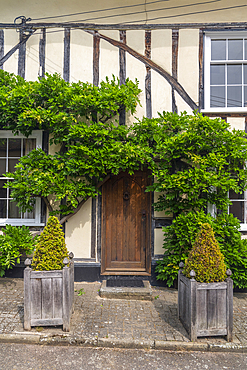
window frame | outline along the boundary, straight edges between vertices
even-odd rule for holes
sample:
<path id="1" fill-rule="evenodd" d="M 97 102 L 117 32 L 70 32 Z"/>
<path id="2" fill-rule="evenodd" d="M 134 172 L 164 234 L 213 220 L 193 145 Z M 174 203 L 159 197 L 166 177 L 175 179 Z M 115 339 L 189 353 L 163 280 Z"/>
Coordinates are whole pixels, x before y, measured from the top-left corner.
<path id="1" fill-rule="evenodd" d="M 247 107 L 210 107 L 210 68 L 211 62 L 213 63 L 215 62 L 211 61 L 211 39 L 221 39 L 225 40 L 232 39 L 247 39 L 247 31 L 232 31 L 229 30 L 225 31 L 211 31 L 205 32 L 204 37 L 204 46 L 205 44 L 204 53 L 204 107 L 201 112 L 220 113 L 224 113 L 247 112 Z M 247 61 L 239 60 L 222 60 L 214 63 L 218 64 L 237 64 L 242 65 L 246 64 L 247 66 Z M 242 86 L 245 84 L 242 82 Z"/>
<path id="2" fill-rule="evenodd" d="M 230 202 L 231 200 L 232 205 L 237 202 L 242 202 L 244 207 L 243 210 L 244 214 L 243 216 L 246 221 L 246 223 L 242 223 L 240 220 L 240 231 L 247 231 L 247 191 L 244 191 L 243 194 L 243 198 L 241 199 L 233 199 L 229 198 Z M 230 212 L 230 205 L 228 208 L 228 214 L 232 214 L 232 212 Z"/>
<path id="3" fill-rule="evenodd" d="M 30 226 L 44 226 L 45 224 L 40 222 L 41 218 L 41 199 L 37 197 L 35 207 L 35 218 L 31 219 L 19 218 L 0 218 L 0 227 L 2 227 L 8 224 L 15 226 L 23 226 L 21 225 Z M 36 149 L 38 148 L 42 148 L 42 131 L 38 130 L 34 130 L 30 136 L 28 138 L 33 139 L 31 138 L 36 139 Z M 15 138 L 26 139 L 25 135 L 20 134 L 18 135 L 14 135 L 11 131 L 5 130 L 0 130 L 0 138 Z M 5 180 L 9 178 L 4 177 L 0 177 L 1 180 L 5 179 Z"/>

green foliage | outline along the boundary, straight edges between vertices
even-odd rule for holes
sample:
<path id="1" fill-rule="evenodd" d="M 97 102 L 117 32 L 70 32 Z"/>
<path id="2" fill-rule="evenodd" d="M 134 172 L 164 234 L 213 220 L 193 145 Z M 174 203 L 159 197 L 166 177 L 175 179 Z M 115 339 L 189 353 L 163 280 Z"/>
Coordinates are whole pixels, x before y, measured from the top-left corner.
<path id="1" fill-rule="evenodd" d="M 232 277 L 234 283 L 234 287 L 243 288 L 247 287 L 247 239 L 241 239 L 241 235 L 239 231 L 240 226 L 239 222 L 233 215 L 223 214 L 214 218 L 210 215 L 201 211 L 199 212 L 190 212 L 187 214 L 181 214 L 172 222 L 171 226 L 164 228 L 164 246 L 165 251 L 163 260 L 157 262 L 156 272 L 158 273 L 158 279 L 167 281 L 168 286 L 171 286 L 177 278 L 179 267 L 179 262 L 185 262 L 194 243 L 198 231 L 204 223 L 209 223 L 212 227 L 214 231 L 216 239 L 224 256 L 227 268 L 230 268 L 233 274 Z"/>
<path id="2" fill-rule="evenodd" d="M 23 253 L 30 254 L 32 253 L 34 249 L 37 242 L 38 236 L 33 238 L 29 228 L 25 226 L 17 227 L 9 225 L 6 225 L 6 227 L 3 231 L 3 235 L 0 235 L 0 276 L 3 276 L 6 270 L 12 268 L 16 263 L 20 263 L 20 258 Z"/>
<path id="3" fill-rule="evenodd" d="M 165 279 L 170 286 L 177 276 L 179 261 L 184 261 L 195 238 L 195 233 L 202 222 L 209 222 L 217 233 L 216 237 L 224 254 L 226 263 L 233 271 L 234 286 L 243 287 L 247 286 L 246 265 L 246 244 L 240 238 L 236 222 L 229 218 L 219 218 L 215 221 L 208 216 L 201 216 L 209 204 L 214 205 L 225 214 L 229 205 L 228 192 L 232 190 L 237 193 L 242 193 L 247 187 L 247 143 L 244 132 L 239 130 L 230 130 L 230 125 L 219 118 L 211 119 L 200 114 L 187 115 L 163 112 L 158 118 L 138 120 L 129 126 L 118 126 L 118 110 L 124 106 L 126 111 L 133 114 L 139 101 L 139 92 L 138 81 L 133 82 L 127 79 L 125 84 L 120 86 L 119 80 L 114 77 L 102 82 L 99 87 L 84 82 L 70 83 L 66 82 L 57 74 L 32 82 L 28 82 L 21 78 L 0 70 L 0 128 L 11 130 L 16 134 L 21 133 L 28 137 L 34 129 L 46 130 L 50 137 L 50 144 L 58 144 L 55 155 L 49 155 L 40 149 L 36 150 L 21 158 L 14 173 L 5 174 L 14 179 L 6 184 L 10 189 L 12 197 L 23 212 L 32 210 L 37 197 L 43 198 L 49 207 L 49 211 L 52 215 L 73 213 L 81 203 L 90 197 L 95 197 L 99 192 L 99 185 L 108 175 L 117 174 L 121 171 L 126 171 L 131 174 L 136 170 L 148 168 L 156 180 L 147 190 L 161 193 L 154 209 L 175 215 L 174 223 L 165 231 L 165 250 L 164 260 L 159 263 L 157 268 L 160 279 Z M 54 204 L 62 203 L 58 209 L 54 209 L 49 202 L 50 195 L 54 200 Z M 193 224 L 193 217 L 198 221 Z"/>
<path id="4" fill-rule="evenodd" d="M 37 244 L 32 262 L 32 266 L 33 270 L 41 270 L 39 271 L 48 270 L 61 270 L 64 266 L 63 261 L 65 257 L 69 258 L 67 249 L 65 243 L 64 235 L 60 224 L 58 220 L 55 216 L 50 216 L 44 229 L 40 236 L 39 241 Z"/>
<path id="5" fill-rule="evenodd" d="M 197 114 L 190 116 L 183 114 L 163 113 L 160 117 L 160 124 L 158 130 L 151 130 L 154 137 L 155 155 L 159 162 L 159 166 L 154 167 L 153 172 L 157 180 L 149 189 L 166 194 L 161 196 L 156 204 L 156 210 L 164 210 L 168 213 L 172 211 L 176 215 L 182 212 L 201 210 L 207 208 L 208 203 L 213 204 L 222 211 L 227 211 L 229 203 L 228 192 L 231 189 L 240 194 L 246 187 L 247 174 L 245 164 L 247 157 L 247 143 L 244 132 L 239 130 L 230 130 L 229 124 L 219 118 L 213 119 Z"/>
<path id="6" fill-rule="evenodd" d="M 247 288 L 247 239 L 241 239 L 241 233 L 239 232 L 240 226 L 238 219 L 231 214 L 220 214 L 214 222 L 213 226 L 215 234 L 220 245 L 221 250 L 225 258 L 226 267 L 231 269 L 233 275 L 231 277 L 234 283 L 234 287 L 243 288 Z"/>
<path id="7" fill-rule="evenodd" d="M 228 191 L 233 190 L 238 193 L 246 188 L 247 170 L 244 165 L 247 159 L 247 144 L 242 131 L 230 131 L 227 123 L 220 119 L 211 119 L 200 114 L 189 115 L 162 112 L 158 118 L 138 120 L 129 126 L 119 126 L 117 121 L 119 108 L 125 107 L 126 111 L 133 114 L 139 101 L 139 92 L 138 81 L 133 82 L 127 79 L 125 84 L 120 85 L 120 81 L 113 76 L 111 81 L 107 78 L 97 87 L 89 83 L 70 83 L 63 80 L 58 74 L 48 75 L 38 81 L 30 82 L 0 70 L 0 127 L 29 136 L 34 129 L 46 130 L 50 135 L 50 143 L 58 144 L 58 152 L 49 156 L 40 149 L 32 152 L 22 158 L 17 166 L 14 174 L 6 174 L 14 179 L 6 185 L 11 189 L 13 198 L 22 211 L 29 211 L 33 206 L 37 197 L 44 198 L 47 204 L 49 195 L 53 195 L 56 204 L 65 199 L 59 209 L 48 209 L 53 214 L 67 214 L 73 212 L 83 200 L 98 195 L 98 184 L 108 175 L 117 174 L 121 171 L 128 171 L 131 175 L 136 169 L 149 168 L 157 180 L 147 190 L 166 194 L 159 197 L 155 210 L 164 210 L 168 213 L 172 212 L 176 215 L 182 212 L 203 209 L 208 203 L 215 204 L 218 209 L 226 210 L 229 204 Z"/>
<path id="8" fill-rule="evenodd" d="M 194 243 L 190 251 L 184 267 L 183 272 L 189 279 L 191 270 L 194 270 L 196 274 L 196 281 L 203 283 L 203 282 L 207 283 L 218 282 L 224 281 L 226 277 L 226 266 L 224 262 L 224 256 L 220 250 L 219 245 L 215 238 L 213 230 L 209 223 L 203 223 L 201 228 L 197 235 Z"/>

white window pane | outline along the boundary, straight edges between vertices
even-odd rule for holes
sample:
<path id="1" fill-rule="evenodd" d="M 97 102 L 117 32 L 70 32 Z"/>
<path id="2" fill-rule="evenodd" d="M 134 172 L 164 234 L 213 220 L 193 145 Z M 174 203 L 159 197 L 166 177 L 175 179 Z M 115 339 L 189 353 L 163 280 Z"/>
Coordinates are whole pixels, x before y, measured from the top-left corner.
<path id="1" fill-rule="evenodd" d="M 14 202 L 10 200 L 9 201 L 9 212 L 8 217 L 11 218 L 21 218 L 21 213 L 19 212 L 19 208 L 17 206 L 16 202 Z"/>
<path id="2" fill-rule="evenodd" d="M 7 216 L 7 200 L 0 200 L 0 218 L 6 218 Z"/>
<path id="3" fill-rule="evenodd" d="M 27 155 L 29 153 L 34 149 L 36 148 L 36 139 L 24 139 L 23 142 L 23 155 Z"/>
<path id="4" fill-rule="evenodd" d="M 20 157 L 21 155 L 21 139 L 9 139 L 9 143 L 8 154 L 9 157 Z"/>
<path id="5" fill-rule="evenodd" d="M 243 40 L 228 40 L 228 60 L 242 60 L 243 58 Z"/>
<path id="6" fill-rule="evenodd" d="M 0 159 L 0 176 L 3 176 L 1 175 L 6 173 L 6 159 Z"/>
<path id="7" fill-rule="evenodd" d="M 223 86 L 211 86 L 210 91 L 210 107 L 225 107 L 225 87 Z"/>
<path id="8" fill-rule="evenodd" d="M 227 84 L 242 84 L 242 65 L 227 65 Z"/>
<path id="9" fill-rule="evenodd" d="M 240 86 L 228 86 L 227 89 L 227 107 L 242 107 L 242 87 Z"/>
<path id="10" fill-rule="evenodd" d="M 6 157 L 7 143 L 7 139 L 2 139 L 4 138 L 0 139 L 0 157 Z"/>
<path id="11" fill-rule="evenodd" d="M 245 56 L 244 59 L 247 60 L 247 40 L 244 40 Z"/>
<path id="12" fill-rule="evenodd" d="M 226 40 L 212 40 L 211 43 L 211 60 L 225 60 L 226 58 Z"/>
<path id="13" fill-rule="evenodd" d="M 224 85 L 225 83 L 225 65 L 211 65 L 210 68 L 210 84 L 213 85 Z"/>

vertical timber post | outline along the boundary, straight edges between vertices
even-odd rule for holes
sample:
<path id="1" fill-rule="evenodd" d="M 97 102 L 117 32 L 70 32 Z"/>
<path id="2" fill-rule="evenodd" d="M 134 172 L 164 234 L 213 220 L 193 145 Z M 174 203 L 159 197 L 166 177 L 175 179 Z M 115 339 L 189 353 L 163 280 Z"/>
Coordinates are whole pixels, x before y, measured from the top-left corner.
<path id="1" fill-rule="evenodd" d="M 199 113 L 203 107 L 203 32 L 200 28 L 199 33 Z"/>
<path id="2" fill-rule="evenodd" d="M 25 262 L 26 267 L 24 270 L 24 329 L 27 330 L 31 330 L 31 273 L 32 269 L 30 268 L 31 262 L 31 260 L 30 259 L 26 259 Z"/>
<path id="3" fill-rule="evenodd" d="M 68 265 L 69 261 L 67 257 L 62 261 L 65 265 L 63 269 L 63 330 L 67 333 L 70 329 L 70 302 L 71 304 L 70 299 L 71 298 L 70 291 L 70 271 Z"/>
<path id="4" fill-rule="evenodd" d="M 96 86 L 100 85 L 99 84 L 99 66 L 100 48 L 100 38 L 97 33 L 96 30 L 93 37 L 93 84 Z"/>
<path id="5" fill-rule="evenodd" d="M 22 77 L 23 78 L 25 78 L 25 69 L 26 51 L 26 42 L 25 42 L 19 47 L 18 62 L 18 75 Z M 20 29 L 20 40 L 18 41 L 22 41 L 24 36 L 24 33 L 22 29 Z"/>
<path id="6" fill-rule="evenodd" d="M 64 31 L 64 55 L 63 74 L 63 79 L 68 82 L 69 82 L 70 78 L 70 32 L 71 34 L 70 28 L 65 28 Z"/>
<path id="7" fill-rule="evenodd" d="M 93 38 L 93 84 L 98 87 L 99 83 L 99 69 L 100 47 L 100 39 L 95 30 L 95 32 Z M 96 245 L 98 246 L 98 239 L 96 244 L 96 241 L 97 224 L 97 215 L 96 206 L 97 202 L 96 198 L 92 198 L 92 202 L 91 207 L 92 205 L 91 226 L 91 258 L 95 258 L 96 256 Z M 92 112 L 92 120 L 96 122 L 97 120 L 97 112 L 93 111 L 95 112 Z"/>
<path id="8" fill-rule="evenodd" d="M 178 75 L 177 71 L 178 65 L 178 48 L 179 34 L 179 30 L 173 29 L 172 32 L 172 76 L 177 80 Z M 176 103 L 175 92 L 174 88 L 172 86 L 172 112 L 177 113 L 178 111 Z"/>
<path id="9" fill-rule="evenodd" d="M 178 319 L 180 319 L 180 311 L 181 307 L 180 309 L 181 303 L 181 285 L 180 276 L 182 275 L 182 271 L 184 266 L 184 263 L 182 262 L 179 263 L 178 281 Z"/>
<path id="10" fill-rule="evenodd" d="M 229 268 L 226 272 L 227 276 L 228 276 L 226 280 L 227 284 L 227 328 L 227 341 L 232 342 L 233 338 L 233 281 L 230 277 L 232 273 L 230 269 Z"/>
<path id="11" fill-rule="evenodd" d="M 190 299 L 189 301 L 191 305 L 190 310 L 190 326 L 189 324 L 190 330 L 190 340 L 193 342 L 197 340 L 197 283 L 195 279 L 195 273 L 193 269 L 190 273 L 191 278 L 189 282 L 190 284 L 190 290 L 189 295 L 190 293 Z"/>
<path id="12" fill-rule="evenodd" d="M 44 78 L 45 74 L 45 55 L 46 37 L 46 29 L 42 29 L 41 31 L 41 35 L 39 43 L 39 76 L 40 78 Z"/>
<path id="13" fill-rule="evenodd" d="M 151 68 L 147 66 L 146 67 L 145 87 L 146 103 L 146 114 L 147 118 L 152 118 L 152 109 L 151 90 Z M 145 31 L 145 56 L 150 59 L 151 57 L 151 31 Z"/>
<path id="14" fill-rule="evenodd" d="M 0 30 L 0 59 L 3 58 L 4 54 L 4 30 Z M 3 64 L 0 64 L 0 69 L 3 69 Z"/>
<path id="15" fill-rule="evenodd" d="M 119 50 L 119 73 L 120 85 L 125 84 L 126 78 L 126 53 L 124 50 L 120 49 Z M 123 106 L 122 105 L 119 109 L 119 124 L 121 125 L 125 125 L 126 120 L 126 116 L 125 107 Z M 124 31 L 120 30 L 119 33 L 120 41 L 124 44 L 126 44 L 126 31 Z"/>

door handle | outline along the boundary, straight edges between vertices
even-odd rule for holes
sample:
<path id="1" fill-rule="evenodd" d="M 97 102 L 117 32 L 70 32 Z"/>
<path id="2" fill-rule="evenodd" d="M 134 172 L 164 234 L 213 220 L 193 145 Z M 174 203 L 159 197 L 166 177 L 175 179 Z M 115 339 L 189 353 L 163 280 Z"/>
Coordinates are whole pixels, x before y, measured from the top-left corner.
<path id="1" fill-rule="evenodd" d="M 146 216 L 146 212 L 147 211 L 143 210 L 140 212 L 138 213 L 141 214 L 144 219 Z"/>

